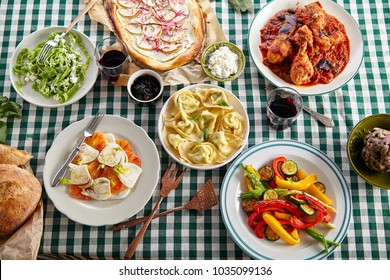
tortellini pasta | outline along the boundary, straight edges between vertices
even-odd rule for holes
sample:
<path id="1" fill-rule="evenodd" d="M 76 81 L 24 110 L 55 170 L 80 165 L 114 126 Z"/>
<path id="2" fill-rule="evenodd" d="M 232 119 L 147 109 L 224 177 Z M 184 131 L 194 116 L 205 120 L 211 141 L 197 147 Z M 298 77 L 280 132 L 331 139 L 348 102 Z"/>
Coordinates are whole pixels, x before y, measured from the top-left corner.
<path id="1" fill-rule="evenodd" d="M 244 145 L 244 140 L 247 129 L 245 119 L 242 115 L 233 109 L 229 102 L 227 92 L 220 88 L 210 88 L 208 89 L 196 88 L 195 93 L 185 89 L 179 91 L 172 96 L 163 117 L 164 128 L 163 129 L 163 138 L 164 142 L 172 153 L 181 160 L 189 164 L 196 165 L 209 165 L 221 163 L 225 161 Z"/>

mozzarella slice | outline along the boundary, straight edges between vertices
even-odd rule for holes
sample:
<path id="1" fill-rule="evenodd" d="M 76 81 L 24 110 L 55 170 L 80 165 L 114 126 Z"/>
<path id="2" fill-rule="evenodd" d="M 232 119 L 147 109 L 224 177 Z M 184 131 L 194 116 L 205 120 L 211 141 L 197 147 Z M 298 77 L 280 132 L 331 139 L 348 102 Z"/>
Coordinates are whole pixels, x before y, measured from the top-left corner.
<path id="1" fill-rule="evenodd" d="M 88 171 L 87 165 L 72 165 L 71 167 L 71 171 L 69 184 L 74 185 L 85 185 L 89 183 L 92 179 Z"/>
<path id="2" fill-rule="evenodd" d="M 111 133 L 105 133 L 104 136 L 107 146 L 109 144 L 113 144 L 117 143 L 114 141 L 116 140 L 114 135 Z"/>
<path id="3" fill-rule="evenodd" d="M 82 195 L 83 194 L 92 198 L 96 200 L 106 200 L 110 198 L 111 197 L 110 180 L 104 177 L 102 177 L 94 180 L 92 185 L 90 189 L 86 189 L 82 191 Z"/>
<path id="4" fill-rule="evenodd" d="M 123 156 L 124 151 L 123 150 L 118 144 L 112 143 L 113 144 L 108 144 L 101 152 L 98 157 L 98 160 L 101 164 L 112 167 L 120 163 Z"/>
<path id="5" fill-rule="evenodd" d="M 99 153 L 99 151 L 97 150 L 85 143 L 84 143 L 80 146 L 78 154 L 79 159 L 77 163 L 77 164 L 81 165 L 89 163 L 93 161 L 98 157 Z"/>
<path id="6" fill-rule="evenodd" d="M 122 171 L 118 173 L 118 176 L 120 180 L 127 188 L 131 189 L 133 188 L 142 172 L 142 170 L 139 166 L 132 163 L 124 163 L 122 166 L 121 170 Z"/>

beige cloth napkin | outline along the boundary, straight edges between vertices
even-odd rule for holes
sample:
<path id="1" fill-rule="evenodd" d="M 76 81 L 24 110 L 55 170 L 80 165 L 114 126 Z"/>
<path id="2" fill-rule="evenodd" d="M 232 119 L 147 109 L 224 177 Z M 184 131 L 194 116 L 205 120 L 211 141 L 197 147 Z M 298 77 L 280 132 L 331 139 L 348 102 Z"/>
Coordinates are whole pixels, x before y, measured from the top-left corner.
<path id="1" fill-rule="evenodd" d="M 10 236 L 6 238 L 0 238 L 0 260 L 33 260 L 37 259 L 38 252 L 43 232 L 43 204 L 42 199 L 38 204 L 34 212 L 30 217 L 15 233 Z M 28 162 L 25 169 L 33 173 L 33 172 Z"/>

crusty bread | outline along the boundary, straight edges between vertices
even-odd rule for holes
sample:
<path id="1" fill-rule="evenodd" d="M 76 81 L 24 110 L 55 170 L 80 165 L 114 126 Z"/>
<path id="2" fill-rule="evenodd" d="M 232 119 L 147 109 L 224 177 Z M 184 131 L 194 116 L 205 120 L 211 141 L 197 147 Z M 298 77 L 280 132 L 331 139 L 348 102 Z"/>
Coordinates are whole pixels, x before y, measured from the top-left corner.
<path id="1" fill-rule="evenodd" d="M 25 151 L 19 150 L 15 148 L 11 147 L 7 145 L 0 144 L 0 164 L 8 164 L 20 166 L 24 166 L 32 157 L 33 156 L 29 153 Z"/>
<path id="2" fill-rule="evenodd" d="M 42 192 L 42 188 L 40 183 L 34 175 L 26 170 L 15 165 L 7 164 L 0 164 L 0 237 L 5 237 L 10 235 L 16 231 L 30 216 L 34 211 L 41 197 Z"/>

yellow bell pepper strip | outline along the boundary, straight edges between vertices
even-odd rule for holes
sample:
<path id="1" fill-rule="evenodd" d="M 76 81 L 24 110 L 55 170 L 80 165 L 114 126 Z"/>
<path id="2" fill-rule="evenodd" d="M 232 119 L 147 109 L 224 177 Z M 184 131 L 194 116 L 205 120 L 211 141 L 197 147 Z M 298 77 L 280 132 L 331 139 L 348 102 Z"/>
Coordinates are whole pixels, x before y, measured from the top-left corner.
<path id="1" fill-rule="evenodd" d="M 248 165 L 246 169 L 248 169 L 246 170 L 252 173 L 259 179 L 260 179 L 260 174 L 256 171 L 252 165 Z"/>
<path id="2" fill-rule="evenodd" d="M 264 220 L 271 229 L 284 240 L 287 244 L 291 245 L 295 245 L 299 243 L 301 241 L 300 240 L 295 238 L 283 228 L 282 224 L 271 214 L 268 212 L 263 212 L 262 216 Z"/>
<path id="3" fill-rule="evenodd" d="M 312 184 L 304 191 L 312 195 L 320 200 L 326 204 L 330 206 L 332 206 L 333 203 L 331 199 L 323 193 L 313 184 Z M 306 173 L 305 172 L 303 169 L 299 169 L 296 175 L 300 181 L 307 177 Z"/>
<path id="4" fill-rule="evenodd" d="M 284 220 L 289 220 L 291 216 L 291 214 L 279 212 L 277 210 L 276 212 L 275 210 L 274 215 L 277 219 Z"/>
<path id="5" fill-rule="evenodd" d="M 323 193 L 313 184 L 312 184 L 304 191 L 306 192 L 317 198 L 326 204 L 330 206 L 332 206 L 333 203 L 332 200 Z"/>
<path id="6" fill-rule="evenodd" d="M 277 186 L 277 187 L 294 190 L 300 190 L 302 191 L 307 189 L 312 183 L 316 182 L 317 178 L 318 177 L 314 174 L 310 174 L 304 179 L 297 182 L 294 182 L 282 179 L 280 177 L 276 176 L 275 177 L 275 182 Z"/>
<path id="7" fill-rule="evenodd" d="M 245 179 L 245 183 L 247 187 L 248 191 L 252 191 L 253 189 L 251 182 L 247 177 L 243 178 Z"/>
<path id="8" fill-rule="evenodd" d="M 256 170 L 254 169 L 252 165 L 248 165 L 247 167 L 247 171 L 248 171 L 252 173 L 259 179 L 260 179 L 260 176 Z M 248 191 L 252 191 L 253 189 L 251 181 L 247 178 L 249 177 L 245 177 L 246 187 L 247 185 Z"/>
<path id="9" fill-rule="evenodd" d="M 299 232 L 295 227 L 290 233 L 291 236 L 295 239 L 299 241 L 300 241 Z"/>

